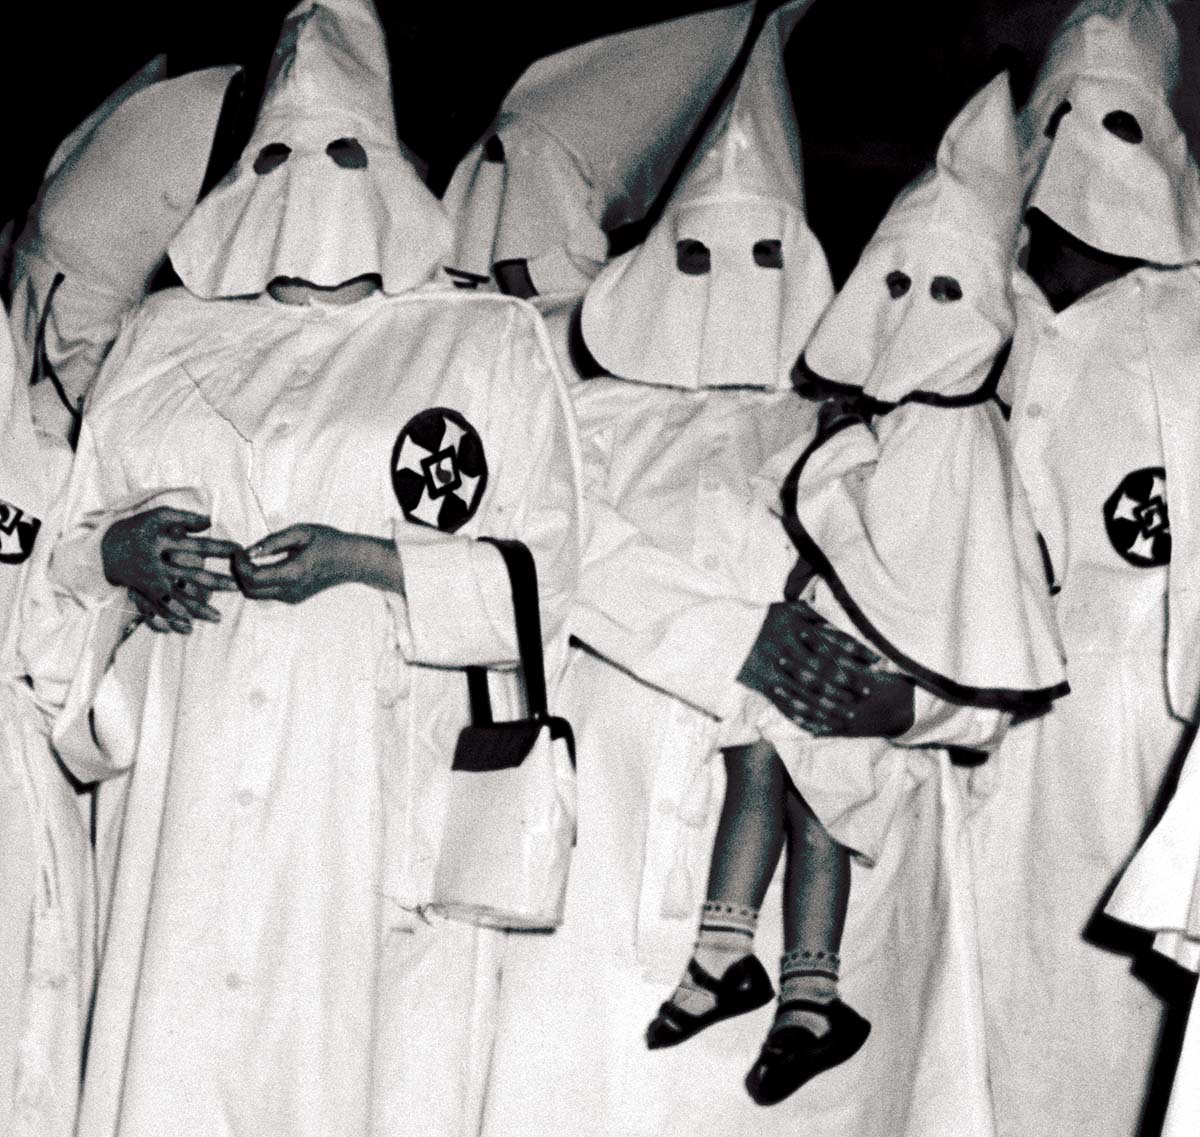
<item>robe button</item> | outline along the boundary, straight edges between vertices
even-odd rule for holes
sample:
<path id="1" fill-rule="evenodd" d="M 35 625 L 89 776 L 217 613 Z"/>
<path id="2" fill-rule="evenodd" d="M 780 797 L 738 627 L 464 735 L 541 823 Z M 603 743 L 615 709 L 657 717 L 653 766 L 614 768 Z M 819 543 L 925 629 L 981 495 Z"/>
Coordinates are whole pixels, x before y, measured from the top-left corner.
<path id="1" fill-rule="evenodd" d="M 1044 412 L 1042 404 L 1035 402 L 1028 405 L 1026 413 L 1028 417 L 1035 419 L 1040 418 Z"/>
<path id="2" fill-rule="evenodd" d="M 714 554 L 707 554 L 702 559 L 702 566 L 706 569 L 712 571 L 717 570 L 719 563 L 718 557 Z"/>
<path id="3" fill-rule="evenodd" d="M 225 978 L 225 985 L 228 990 L 233 991 L 239 990 L 243 985 L 242 977 L 237 972 L 229 972 Z"/>
<path id="4" fill-rule="evenodd" d="M 249 691 L 247 698 L 252 707 L 259 708 L 264 707 L 268 700 L 266 692 L 259 688 L 254 688 Z"/>
<path id="5" fill-rule="evenodd" d="M 247 808 L 254 804 L 255 798 L 253 793 L 247 789 L 243 789 L 237 795 L 237 801 L 240 806 Z"/>

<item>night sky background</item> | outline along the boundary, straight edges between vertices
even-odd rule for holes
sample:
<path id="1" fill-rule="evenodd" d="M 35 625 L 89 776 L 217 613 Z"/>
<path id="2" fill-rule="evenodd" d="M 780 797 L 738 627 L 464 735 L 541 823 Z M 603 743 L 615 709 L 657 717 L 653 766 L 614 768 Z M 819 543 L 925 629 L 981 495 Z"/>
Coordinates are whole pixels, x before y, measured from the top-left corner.
<path id="1" fill-rule="evenodd" d="M 931 158 L 943 129 L 968 96 L 1000 68 L 1009 67 L 1018 100 L 1028 91 L 1045 41 L 1073 0 L 816 0 L 794 35 L 787 60 L 805 150 L 810 219 L 841 281 L 895 193 Z M 0 75 L 0 124 L 8 141 L 0 197 L 0 221 L 23 213 L 37 189 L 42 169 L 60 140 L 113 89 L 158 51 L 166 52 L 172 75 L 216 63 L 240 62 L 247 71 L 244 119 L 219 144 L 233 161 L 252 122 L 268 60 L 290 0 L 205 0 L 201 3 L 132 3 L 68 4 L 45 1 L 4 6 L 6 63 Z M 532 59 L 602 34 L 721 5 L 673 0 L 558 5 L 548 11 L 536 4 L 418 4 L 376 0 L 388 33 L 399 133 L 429 164 L 435 190 L 443 186 L 457 160 L 486 128 L 507 88 Z M 1200 2 L 1185 0 L 1185 7 L 1200 15 Z M 1189 37 L 1189 56 L 1200 43 Z"/>
<path id="2" fill-rule="evenodd" d="M 1075 0 L 816 0 L 794 35 L 786 57 L 804 145 L 810 221 L 825 246 L 837 279 L 841 282 L 894 195 L 932 157 L 941 132 L 969 95 L 1002 67 L 1009 68 L 1018 102 L 1027 94 L 1047 38 Z M 240 62 L 247 74 L 243 117 L 218 143 L 231 164 L 248 133 L 280 22 L 295 0 L 203 0 L 199 3 L 64 3 L 54 0 L 5 4 L 0 20 L 6 65 L 0 71 L 0 123 L 7 141 L 0 191 L 0 221 L 23 214 L 59 141 L 112 90 L 157 52 L 166 52 L 172 75 L 219 63 Z M 407 143 L 430 163 L 430 181 L 440 191 L 458 159 L 486 128 L 506 90 L 531 61 L 550 52 L 604 34 L 720 5 L 686 0 L 544 5 L 529 3 L 474 5 L 376 0 L 390 40 L 398 129 Z M 1200 0 L 1176 0 L 1184 15 L 1185 72 L 1200 76 Z M 1200 137 L 1200 99 L 1192 83 L 1176 104 L 1195 141 Z M 760 0 L 760 10 L 776 6 L 779 0 Z"/>

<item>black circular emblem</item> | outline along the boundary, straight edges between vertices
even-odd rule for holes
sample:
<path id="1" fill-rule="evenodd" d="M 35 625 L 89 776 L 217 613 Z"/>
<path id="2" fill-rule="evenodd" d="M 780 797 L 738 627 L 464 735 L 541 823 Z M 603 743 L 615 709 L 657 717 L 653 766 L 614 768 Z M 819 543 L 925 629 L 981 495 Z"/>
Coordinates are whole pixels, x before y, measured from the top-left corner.
<path id="1" fill-rule="evenodd" d="M 1165 468 L 1151 467 L 1130 472 L 1104 504 L 1104 514 L 1107 533 L 1114 548 L 1126 561 L 1138 567 L 1153 567 L 1169 564 L 1171 552 L 1171 537 L 1168 513 Z"/>
<path id="2" fill-rule="evenodd" d="M 407 520 L 451 533 L 457 531 L 476 513 L 486 486 L 488 471 L 483 445 L 478 432 L 459 412 L 448 408 L 436 407 L 422 411 L 410 419 L 397 438 L 391 457 L 391 478 L 396 497 Z"/>

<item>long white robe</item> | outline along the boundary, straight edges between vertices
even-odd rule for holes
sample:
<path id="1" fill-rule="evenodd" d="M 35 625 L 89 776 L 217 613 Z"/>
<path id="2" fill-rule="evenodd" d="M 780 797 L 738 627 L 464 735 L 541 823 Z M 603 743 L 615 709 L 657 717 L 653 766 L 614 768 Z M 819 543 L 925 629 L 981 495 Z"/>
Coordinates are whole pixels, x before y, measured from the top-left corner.
<path id="1" fill-rule="evenodd" d="M 68 448 L 35 432 L 28 402 L 27 375 L 14 360 L 7 328 L 0 320 L 0 618 L 0 1131 L 13 1137 L 70 1137 L 74 1133 L 79 1079 L 94 968 L 94 877 L 86 823 L 87 809 L 56 761 L 48 741 L 49 727 L 34 700 L 16 651 L 21 599 L 32 568 L 48 547 L 49 514 L 57 487 L 64 485 L 71 461 Z M 31 519 L 42 522 L 35 533 Z"/>
<path id="2" fill-rule="evenodd" d="M 848 787 L 817 758 L 801 788 L 830 807 L 837 832 L 872 831 L 883 847 L 875 868 L 856 867 L 843 954 L 843 994 L 874 1023 L 874 1033 L 859 1056 L 770 1111 L 753 1106 L 741 1083 L 770 1024 L 770 1008 L 715 1027 L 676 1049 L 649 1053 L 644 1028 L 677 980 L 693 945 L 722 791 L 720 716 L 733 713 L 747 693 L 733 681 L 772 601 L 779 598 L 796 553 L 766 502 L 778 492 L 756 477 L 764 460 L 789 450 L 794 461 L 815 427 L 815 407 L 786 392 L 670 389 L 597 378 L 572 387 L 583 444 L 591 532 L 573 631 L 604 657 L 581 651 L 571 660 L 558 702 L 576 727 L 579 753 L 579 841 L 563 926 L 552 936 L 510 936 L 506 951 L 484 1131 L 486 1137 L 555 1133 L 688 1137 L 751 1133 L 927 1137 L 991 1133 L 991 1114 L 984 1062 L 970 858 L 962 827 L 968 803 L 943 754 L 893 749 L 894 759 L 866 767 L 877 779 Z M 941 707 L 946 719 L 932 729 L 947 741 L 984 746 L 998 721 L 996 712 Z M 778 880 L 764 903 L 756 951 L 772 972 L 782 945 Z"/>
<path id="3" fill-rule="evenodd" d="M 1000 394 L 1012 402 L 1011 432 L 1016 462 L 1056 580 L 1055 610 L 1064 645 L 1071 691 L 1044 716 L 1012 728 L 996 757 L 994 790 L 973 824 L 991 1072 L 1001 1137 L 1086 1133 L 1099 1137 L 1129 1137 L 1136 1131 L 1158 1038 L 1161 1010 L 1159 999 L 1131 972 L 1131 959 L 1086 941 L 1084 933 L 1137 842 L 1192 708 L 1180 705 L 1167 685 L 1177 632 L 1172 612 L 1170 654 L 1167 635 L 1168 575 L 1187 570 L 1187 542 L 1168 556 L 1166 541 L 1173 520 L 1181 538 L 1193 530 L 1194 458 L 1182 462 L 1171 438 L 1170 392 L 1156 370 L 1167 346 L 1151 337 L 1155 290 L 1171 275 L 1146 268 L 1096 290 L 1055 316 L 1029 278 L 1017 274 L 1019 326 Z"/>
<path id="4" fill-rule="evenodd" d="M 538 559 L 546 636 L 554 637 L 575 581 L 579 508 L 576 453 L 561 382 L 535 312 L 512 299 L 431 292 L 372 298 L 347 307 L 291 307 L 268 300 L 201 302 L 178 290 L 151 301 L 117 342 L 88 408 L 59 545 L 31 603 L 23 645 L 44 703 L 58 708 L 55 737 L 65 760 L 84 777 L 131 769 L 84 1090 L 80 1137 L 387 1135 L 409 1127 L 443 1136 L 476 1130 L 501 933 L 421 918 L 436 865 L 451 753 L 468 714 L 463 664 L 512 665 L 516 647 L 507 577 L 496 549 L 471 540 L 481 534 L 521 538 Z M 114 517 L 157 503 L 209 510 L 215 533 L 247 544 L 292 522 L 315 522 L 395 540 L 404 567 L 407 601 L 356 584 L 331 588 L 294 607 L 218 593 L 223 619 L 184 638 L 128 629 L 127 600 L 103 581 L 97 542 Z M 453 534 L 418 522 L 443 518 L 451 482 L 465 523 Z M 402 507 L 392 482 L 407 468 L 423 488 Z"/>

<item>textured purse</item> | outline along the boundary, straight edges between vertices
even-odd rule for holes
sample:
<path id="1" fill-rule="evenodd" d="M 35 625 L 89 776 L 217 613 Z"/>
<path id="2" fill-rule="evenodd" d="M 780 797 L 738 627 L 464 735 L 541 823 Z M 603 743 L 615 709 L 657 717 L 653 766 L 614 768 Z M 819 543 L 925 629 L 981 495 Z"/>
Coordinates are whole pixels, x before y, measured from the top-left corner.
<path id="1" fill-rule="evenodd" d="M 550 715 L 548 708 L 535 565 L 529 550 L 519 542 L 485 538 L 502 552 L 512 588 L 519 654 L 527 700 L 527 719 L 495 723 L 484 668 L 467 668 L 473 722 L 460 733 L 453 760 L 442 844 L 434 881 L 434 904 L 449 916 L 488 926 L 533 929 L 554 928 L 560 923 L 575 832 L 576 811 L 573 733 L 566 719 Z"/>

